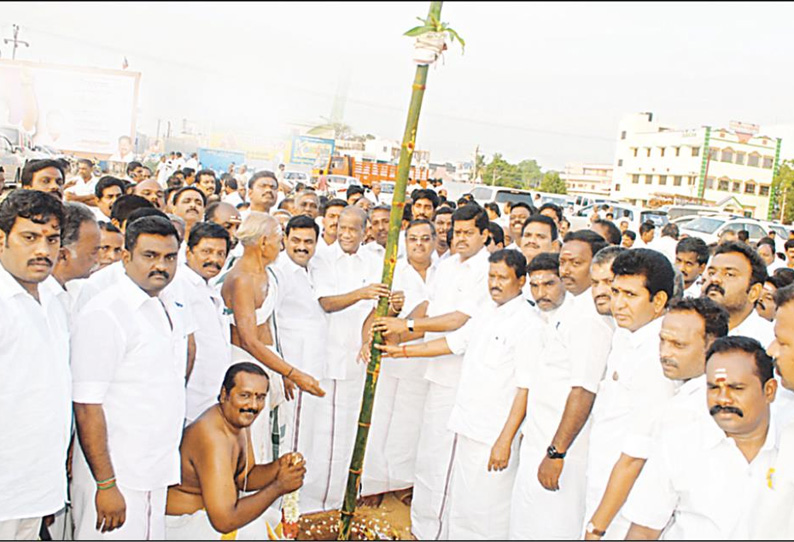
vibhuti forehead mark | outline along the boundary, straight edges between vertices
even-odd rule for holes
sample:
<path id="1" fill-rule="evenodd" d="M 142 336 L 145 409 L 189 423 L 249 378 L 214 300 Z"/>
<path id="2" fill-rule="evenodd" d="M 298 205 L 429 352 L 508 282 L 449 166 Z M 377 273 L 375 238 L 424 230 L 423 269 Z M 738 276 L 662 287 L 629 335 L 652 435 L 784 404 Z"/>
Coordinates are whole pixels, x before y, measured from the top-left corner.
<path id="1" fill-rule="evenodd" d="M 715 369 L 715 382 L 718 384 L 723 383 L 723 384 L 727 382 L 727 380 L 728 374 L 726 369 L 724 368 L 717 368 L 719 369 Z"/>

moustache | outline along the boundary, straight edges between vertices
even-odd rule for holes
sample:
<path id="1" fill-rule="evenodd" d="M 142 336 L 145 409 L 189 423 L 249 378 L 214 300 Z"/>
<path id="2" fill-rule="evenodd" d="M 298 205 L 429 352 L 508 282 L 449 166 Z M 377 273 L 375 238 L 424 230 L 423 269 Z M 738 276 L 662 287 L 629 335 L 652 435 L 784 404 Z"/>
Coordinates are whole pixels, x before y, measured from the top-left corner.
<path id="1" fill-rule="evenodd" d="M 660 362 L 664 365 L 675 367 L 678 367 L 678 364 L 673 360 L 669 358 L 662 358 L 661 357 Z"/>
<path id="2" fill-rule="evenodd" d="M 725 295 L 725 290 L 720 286 L 716 284 L 711 284 L 706 288 L 705 293 L 705 295 L 707 295 L 712 291 L 716 291 L 722 295 Z"/>
<path id="3" fill-rule="evenodd" d="M 213 267 L 220 271 L 222 268 L 222 266 L 214 262 L 208 262 L 202 265 L 205 268 L 209 267 Z"/>
<path id="4" fill-rule="evenodd" d="M 552 304 L 552 300 L 549 298 L 542 298 L 535 300 L 538 305 L 542 303 L 545 303 Z"/>
<path id="5" fill-rule="evenodd" d="M 603 294 L 595 297 L 595 301 L 597 302 L 600 300 L 607 301 L 605 302 L 609 302 L 611 301 L 611 297 L 609 295 Z"/>
<path id="6" fill-rule="evenodd" d="M 739 417 L 743 417 L 743 411 L 738 408 L 729 406 L 725 407 L 718 405 L 714 405 L 709 411 L 710 415 L 714 416 L 719 413 L 722 412 L 732 413 L 738 415 Z"/>
<path id="7" fill-rule="evenodd" d="M 293 252 L 300 254 L 308 254 L 308 251 L 306 250 L 301 249 L 297 249 Z"/>
<path id="8" fill-rule="evenodd" d="M 44 257 L 46 258 L 36 258 L 28 261 L 28 265 L 45 264 L 50 267 L 54 266 L 53 265 L 52 261 L 48 258 Z"/>
<path id="9" fill-rule="evenodd" d="M 153 271 L 148 274 L 148 278 L 151 278 L 155 276 L 159 275 L 165 278 L 165 279 L 169 279 L 170 278 L 170 274 L 166 272 L 162 271 L 158 271 L 156 270 L 154 271 Z"/>
<path id="10" fill-rule="evenodd" d="M 258 415 L 259 411 L 260 410 L 254 409 L 241 409 L 240 412 L 242 414 L 246 413 L 250 413 L 254 415 Z"/>

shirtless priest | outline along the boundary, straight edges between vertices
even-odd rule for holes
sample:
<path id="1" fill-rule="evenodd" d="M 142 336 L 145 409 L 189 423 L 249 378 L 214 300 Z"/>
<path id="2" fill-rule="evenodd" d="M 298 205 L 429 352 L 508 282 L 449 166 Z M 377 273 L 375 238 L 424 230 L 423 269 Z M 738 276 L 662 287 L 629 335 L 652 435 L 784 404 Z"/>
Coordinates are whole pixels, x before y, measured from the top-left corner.
<path id="1" fill-rule="evenodd" d="M 181 484 L 169 487 L 166 512 L 166 539 L 219 540 L 225 534 L 235 533 L 237 539 L 267 539 L 266 528 L 261 520 L 256 522 L 274 502 L 282 496 L 300 488 L 306 471 L 304 458 L 299 454 L 289 453 L 271 463 L 256 465 L 253 459 L 254 455 L 249 428 L 264 408 L 269 385 L 268 377 L 259 365 L 247 362 L 233 364 L 226 372 L 217 404 L 211 407 L 185 429 L 180 448 L 181 462 Z M 249 494 L 241 497 L 241 491 Z"/>

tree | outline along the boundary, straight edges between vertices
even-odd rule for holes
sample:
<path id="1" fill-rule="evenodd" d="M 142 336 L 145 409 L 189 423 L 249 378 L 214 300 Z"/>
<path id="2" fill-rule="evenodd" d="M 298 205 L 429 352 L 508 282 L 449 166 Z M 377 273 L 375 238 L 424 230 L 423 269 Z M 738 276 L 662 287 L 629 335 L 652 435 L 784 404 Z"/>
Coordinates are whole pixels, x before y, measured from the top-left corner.
<path id="1" fill-rule="evenodd" d="M 781 219 L 781 206 L 785 205 L 783 212 L 782 222 L 789 225 L 794 219 L 794 160 L 786 160 L 780 164 L 777 175 L 774 178 L 772 184 L 772 193 L 777 195 L 773 219 Z"/>
<path id="2" fill-rule="evenodd" d="M 543 178 L 543 174 L 540 165 L 533 159 L 525 159 L 518 164 L 518 168 L 521 174 L 521 177 L 524 185 L 530 188 L 535 188 L 539 186 Z"/>
<path id="3" fill-rule="evenodd" d="M 495 153 L 492 160 L 482 169 L 482 179 L 484 184 L 514 188 L 525 188 L 518 166 L 511 164 L 504 159 L 500 153 Z"/>
<path id="4" fill-rule="evenodd" d="M 540 191 L 543 192 L 561 194 L 567 194 L 567 188 L 565 182 L 560 177 L 559 173 L 555 171 L 548 171 L 543 176 L 543 178 L 540 184 Z"/>

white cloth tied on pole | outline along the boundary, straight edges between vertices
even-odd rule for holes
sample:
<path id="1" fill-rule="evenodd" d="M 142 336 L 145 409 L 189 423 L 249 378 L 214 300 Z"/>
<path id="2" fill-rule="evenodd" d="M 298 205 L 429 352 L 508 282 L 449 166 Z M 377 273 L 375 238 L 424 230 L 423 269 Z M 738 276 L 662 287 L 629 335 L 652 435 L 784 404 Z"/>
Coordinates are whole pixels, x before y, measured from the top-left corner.
<path id="1" fill-rule="evenodd" d="M 445 38 L 445 33 L 441 32 L 427 32 L 416 37 L 414 45 L 414 62 L 421 65 L 426 65 L 433 64 L 438 58 L 446 47 Z"/>

